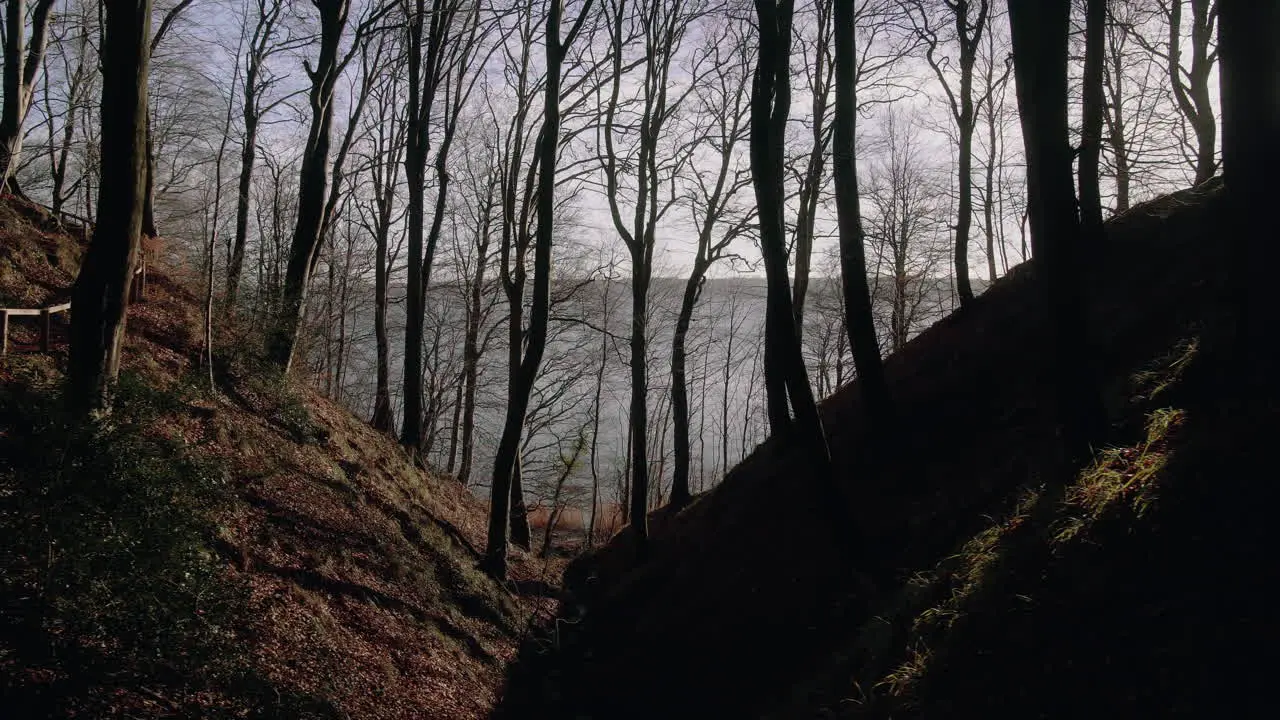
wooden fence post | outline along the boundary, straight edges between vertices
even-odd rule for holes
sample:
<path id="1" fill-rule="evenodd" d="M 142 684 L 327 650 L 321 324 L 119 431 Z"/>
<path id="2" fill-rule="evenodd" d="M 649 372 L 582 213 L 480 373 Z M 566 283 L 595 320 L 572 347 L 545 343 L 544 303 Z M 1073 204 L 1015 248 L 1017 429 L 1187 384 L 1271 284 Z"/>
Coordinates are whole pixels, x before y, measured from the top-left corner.
<path id="1" fill-rule="evenodd" d="M 43 308 L 40 313 L 40 348 L 41 352 L 49 352 L 51 343 L 51 314 L 49 308 Z"/>
<path id="2" fill-rule="evenodd" d="M 0 355 L 7 355 L 8 345 L 9 315 L 8 310 L 4 309 L 0 309 L 0 333 L 2 333 L 2 337 L 0 337 Z"/>

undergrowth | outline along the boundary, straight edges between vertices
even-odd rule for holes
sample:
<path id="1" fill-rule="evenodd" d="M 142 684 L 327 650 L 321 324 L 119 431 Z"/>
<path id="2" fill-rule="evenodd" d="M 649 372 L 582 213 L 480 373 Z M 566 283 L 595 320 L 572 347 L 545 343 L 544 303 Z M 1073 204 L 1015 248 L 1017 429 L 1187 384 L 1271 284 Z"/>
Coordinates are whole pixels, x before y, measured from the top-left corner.
<path id="1" fill-rule="evenodd" d="M 22 381 L 0 389 L 0 534 L 12 541 L 4 551 L 0 614 L 0 696 L 8 708 L 26 707 L 32 715 L 107 714 L 138 703 L 163 706 L 168 713 L 191 717 L 302 716 L 325 715 L 323 706 L 298 697 L 282 696 L 246 668 L 247 645 L 236 629 L 250 610 L 247 587 L 228 573 L 226 564 L 213 551 L 219 518 L 232 498 L 226 471 L 219 464 L 161 430 L 163 417 L 185 407 L 199 390 L 189 381 L 161 391 L 126 373 L 117 385 L 113 412 L 85 423 L 72 423 L 65 415 L 57 375 L 35 358 L 13 364 Z"/>
<path id="2" fill-rule="evenodd" d="M 1143 436 L 1134 443 L 1101 449 L 1093 461 L 1067 482 L 1055 484 L 1032 478 L 1021 488 L 1005 513 L 989 518 L 990 524 L 963 542 L 955 552 L 927 571 L 919 572 L 907 580 L 888 608 L 859 629 L 854 650 L 845 661 L 861 667 L 860 678 L 846 693 L 841 714 L 878 716 L 886 712 L 914 711 L 924 683 L 948 663 L 943 658 L 954 629 L 998 595 L 1012 593 L 1011 602 L 1031 604 L 1037 600 L 1017 592 L 1024 569 L 1039 567 L 1082 542 L 1099 544 L 1112 530 L 1125 531 L 1143 518 L 1158 500 L 1163 471 L 1171 458 L 1177 435 L 1188 417 L 1185 410 L 1165 403 L 1177 403 L 1179 390 L 1200 349 L 1197 337 L 1183 340 L 1130 379 L 1128 412 L 1142 419 Z"/>

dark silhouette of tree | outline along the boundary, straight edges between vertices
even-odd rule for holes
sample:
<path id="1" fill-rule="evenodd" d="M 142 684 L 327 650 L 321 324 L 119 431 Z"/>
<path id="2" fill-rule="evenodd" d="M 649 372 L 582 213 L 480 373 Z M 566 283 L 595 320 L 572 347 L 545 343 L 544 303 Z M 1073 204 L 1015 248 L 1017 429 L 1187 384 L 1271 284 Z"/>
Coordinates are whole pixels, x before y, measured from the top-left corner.
<path id="1" fill-rule="evenodd" d="M 985 96 L 975 103 L 973 88 L 974 69 L 978 52 L 990 16 L 988 0 L 980 0 L 976 4 L 966 0 L 944 0 L 954 26 L 955 41 L 959 48 L 958 69 L 960 86 L 953 92 L 949 77 L 950 63 L 938 56 L 941 40 L 927 4 L 922 0 L 913 0 L 909 6 L 911 19 L 926 49 L 926 58 L 945 93 L 958 134 L 958 200 L 954 260 L 957 292 L 962 308 L 974 299 L 969 275 L 968 258 L 969 237 L 973 214 L 972 201 L 973 189 L 972 174 L 973 140 L 977 124 L 975 105 L 986 101 Z"/>
<path id="2" fill-rule="evenodd" d="M 773 433 L 782 433 L 793 429 L 789 407 L 795 410 L 798 434 L 819 454 L 818 461 L 829 460 L 829 451 L 804 363 L 794 317 L 788 273 L 784 218 L 783 153 L 785 133 L 790 107 L 790 52 L 794 3 L 790 0 L 757 0 L 755 4 L 759 28 L 758 56 L 752 90 L 750 124 L 750 148 L 753 184 L 757 200 L 761 249 L 765 267 L 767 288 L 765 330 L 765 380 L 768 417 Z"/>
<path id="3" fill-rule="evenodd" d="M 1010 0 L 1009 9 L 1018 103 L 1021 117 L 1027 167 L 1028 211 L 1037 279 L 1043 289 L 1051 339 L 1049 352 L 1066 452 L 1073 457 L 1083 457 L 1105 421 L 1099 393 L 1088 363 L 1086 325 L 1081 294 L 1080 227 L 1076 212 L 1067 109 L 1068 36 L 1070 0 Z"/>
<path id="4" fill-rule="evenodd" d="M 311 83 L 308 93 L 311 119 L 300 168 L 296 219 L 280 301 L 279 311 L 270 333 L 268 352 L 273 362 L 287 373 L 293 362 L 306 306 L 311 276 L 314 270 L 325 224 L 329 181 L 329 155 L 333 122 L 335 90 L 338 78 L 353 56 L 364 47 L 363 39 L 391 6 L 372 6 L 355 31 L 351 45 L 345 53 L 341 53 L 341 43 L 350 10 L 350 0 L 312 0 L 320 15 L 320 48 L 314 69 L 304 61 L 304 69 Z"/>
<path id="5" fill-rule="evenodd" d="M 1224 182 L 1234 217 L 1234 270 L 1238 304 L 1237 356 L 1245 362 L 1241 378 L 1257 401 L 1274 403 L 1274 394 L 1255 391 L 1259 387 L 1275 388 L 1275 322 L 1271 304 L 1273 276 L 1280 255 L 1274 233 L 1274 210 L 1280 165 L 1280 48 L 1276 33 L 1280 28 L 1280 8 L 1277 3 L 1252 0 L 1222 0 L 1219 30 L 1222 65 L 1223 160 Z"/>
<path id="6" fill-rule="evenodd" d="M 842 284 L 846 330 L 851 343 L 861 394 L 865 403 L 870 428 L 882 428 L 891 421 L 892 409 L 876 334 L 864 250 L 855 150 L 857 104 L 855 94 L 855 17 L 852 3 L 836 2 L 834 12 L 835 75 L 835 103 L 833 167 L 838 218 Z"/>
<path id="7" fill-rule="evenodd" d="M 18 166 L 23 139 L 23 126 L 34 95 L 36 78 L 41 69 L 47 44 L 49 19 L 54 0 L 38 0 L 31 11 L 31 30 L 29 39 L 26 30 L 27 16 L 25 0 L 8 0 L 5 10 L 4 31 L 3 105 L 0 111 L 0 188 L 8 188 Z"/>
<path id="8" fill-rule="evenodd" d="M 708 270 L 717 262 L 729 256 L 731 242 L 746 229 L 750 216 L 731 217 L 735 197 L 750 185 L 749 171 L 737 162 L 738 152 L 747 130 L 750 80 L 749 52 L 743 32 L 737 26 L 729 26 L 708 36 L 706 55 L 711 66 L 705 86 L 694 89 L 695 99 L 706 126 L 698 129 L 695 142 L 717 161 L 709 172 L 693 170 L 697 190 L 691 193 L 692 219 L 698 229 L 696 250 L 692 268 L 686 281 L 673 335 L 671 363 L 674 464 L 670 504 L 680 508 L 691 499 L 689 482 L 691 459 L 690 407 L 686 369 L 686 344 L 695 307 L 701 296 Z"/>
<path id="9" fill-rule="evenodd" d="M 73 290 L 71 340 L 68 374 L 68 398 L 74 409 L 82 412 L 109 407 L 109 388 L 118 375 L 129 291 L 138 255 L 145 187 L 147 90 L 149 64 L 150 0 L 114 0 L 104 4 L 104 34 L 102 44 L 102 95 L 101 174 L 95 230 Z"/>
<path id="10" fill-rule="evenodd" d="M 146 119 L 146 177 L 145 182 L 142 232 L 149 237 L 157 237 L 158 233 L 154 210 L 155 192 L 155 152 L 152 131 L 151 113 L 148 111 Z M 183 11 L 192 5 L 195 0 L 180 0 L 166 11 L 156 31 L 150 41 L 149 54 L 154 57 L 159 46 Z"/>
<path id="11" fill-rule="evenodd" d="M 312 262 L 320 244 L 328 181 L 328 166 L 334 110 L 334 91 L 340 71 L 340 43 L 350 9 L 349 0 L 311 0 L 320 16 L 320 50 L 314 69 L 304 61 L 304 68 L 310 81 L 309 104 L 312 115 L 300 168 L 297 215 L 282 292 L 280 309 L 268 350 L 273 361 L 287 373 L 292 364 L 309 288 Z"/>
<path id="12" fill-rule="evenodd" d="M 1107 0 L 1086 0 L 1085 49 L 1082 94 L 1082 129 L 1078 165 L 1078 179 L 1081 225 L 1085 242 L 1096 244 L 1102 240 L 1103 222 L 1099 174 L 1105 102 L 1103 81 L 1107 25 Z"/>
<path id="13" fill-rule="evenodd" d="M 425 292 L 429 270 L 434 258 L 434 243 L 428 251 L 426 246 L 425 209 L 426 170 L 429 150 L 429 132 L 436 92 L 443 81 L 446 43 L 459 4 L 448 0 L 432 0 L 429 10 L 425 0 L 416 0 L 408 20 L 408 120 L 407 143 L 404 160 L 408 192 L 408 257 L 406 299 L 405 353 L 403 367 L 403 412 L 400 440 L 402 445 L 417 453 L 422 442 L 423 400 L 423 377 L 422 354 Z"/>
<path id="14" fill-rule="evenodd" d="M 491 489 L 490 510 L 485 557 L 481 565 L 494 579 L 504 580 L 507 572 L 507 544 L 513 475 L 517 470 L 520 442 L 530 395 L 540 367 L 546 344 L 550 304 L 550 278 L 555 209 L 554 196 L 560 127 L 561 70 L 567 51 L 580 31 L 590 12 L 594 0 L 586 0 L 576 21 L 567 35 L 561 40 L 562 3 L 552 1 L 548 7 L 544 42 L 546 66 L 544 120 L 539 136 L 537 215 L 532 303 L 527 345 L 511 391 L 501 438 L 495 459 Z"/>
<path id="15" fill-rule="evenodd" d="M 249 47 L 242 60 L 237 57 L 237 63 L 243 62 L 242 105 L 243 136 L 241 142 L 241 158 L 239 175 L 234 238 L 227 269 L 225 307 L 227 313 L 235 310 L 247 244 L 252 177 L 256 161 L 258 131 L 263 117 L 278 105 L 288 99 L 288 94 L 269 101 L 265 97 L 282 78 L 270 72 L 266 65 L 272 55 L 287 49 L 294 43 L 278 42 L 278 23 L 284 7 L 284 0 L 255 0 L 256 12 Z"/>

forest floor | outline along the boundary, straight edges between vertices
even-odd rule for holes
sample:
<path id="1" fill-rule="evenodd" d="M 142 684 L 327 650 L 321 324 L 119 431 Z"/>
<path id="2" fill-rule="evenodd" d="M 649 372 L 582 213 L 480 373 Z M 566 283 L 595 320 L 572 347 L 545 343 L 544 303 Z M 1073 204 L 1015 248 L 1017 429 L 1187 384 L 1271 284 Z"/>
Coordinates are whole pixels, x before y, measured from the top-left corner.
<path id="1" fill-rule="evenodd" d="M 1249 398 L 1231 376 L 1225 348 L 1232 329 L 1220 181 L 1137 206 L 1109 223 L 1106 246 L 1091 253 L 1086 278 L 1090 356 L 1101 381 L 1109 419 L 1108 436 L 1087 468 L 1073 467 L 1058 452 L 1043 320 L 1032 265 L 1019 266 L 965 309 L 930 328 L 886 362 L 898 418 L 892 456 L 878 472 L 866 465 L 869 443 L 855 384 L 824 401 L 823 413 L 840 481 L 852 501 L 838 526 L 819 483 L 784 441 L 771 440 L 683 512 L 654 514 L 649 549 L 642 561 L 628 533 L 570 565 L 560 619 L 528 642 L 511 670 L 496 718 L 649 718 L 1222 717 L 1261 714 L 1272 663 L 1251 659 L 1272 646 L 1278 623 L 1265 606 L 1277 574 L 1268 527 L 1276 492 L 1269 434 L 1280 425 L 1276 398 Z M 856 528 L 860 555 L 853 564 L 840 555 L 838 537 Z"/>
<path id="2" fill-rule="evenodd" d="M 199 279 L 161 261 L 151 267 L 148 298 L 130 308 L 119 401 L 111 416 L 85 429 L 63 419 L 60 395 L 66 361 L 65 326 L 55 327 L 52 353 L 12 353 L 0 359 L 0 679 L 0 715 L 7 717 L 194 717 L 485 718 L 496 699 L 504 670 L 532 619 L 551 612 L 563 562 L 514 552 L 511 584 L 501 587 L 475 569 L 486 526 L 486 507 L 456 481 L 417 469 L 394 442 L 336 404 L 271 372 L 254 353 L 249 323 L 219 323 L 211 375 L 203 359 Z M 67 300 L 84 244 L 36 207 L 8 198 L 0 202 L 0 307 L 35 307 Z M 35 323 L 12 322 L 11 349 L 34 345 Z"/>

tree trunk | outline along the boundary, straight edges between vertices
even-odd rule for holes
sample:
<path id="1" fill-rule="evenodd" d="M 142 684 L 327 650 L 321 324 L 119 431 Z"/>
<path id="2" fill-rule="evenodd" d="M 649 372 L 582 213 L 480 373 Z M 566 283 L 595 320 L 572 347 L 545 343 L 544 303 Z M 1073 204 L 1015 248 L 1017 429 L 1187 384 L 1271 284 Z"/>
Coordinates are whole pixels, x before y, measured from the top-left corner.
<path id="1" fill-rule="evenodd" d="M 464 340 L 464 363 L 462 383 L 463 389 L 462 404 L 460 465 L 457 477 L 464 485 L 468 483 L 471 471 L 473 454 L 476 400 L 480 357 L 480 330 L 485 270 L 487 259 L 488 241 L 484 240 L 479 246 L 477 256 L 477 268 L 472 280 L 468 301 L 466 334 Z M 480 231 L 486 238 L 489 226 L 487 216 Z M 492 195 L 489 202 L 487 208 L 492 208 Z"/>
<path id="2" fill-rule="evenodd" d="M 834 173 L 839 231 L 842 281 L 845 309 L 845 326 L 851 341 L 861 394 L 867 410 L 868 427 L 884 429 L 891 421 L 892 411 L 875 329 L 865 260 L 855 150 L 856 120 L 855 75 L 855 22 L 852 4 L 838 2 L 836 6 L 835 35 L 836 77 Z"/>
<path id="3" fill-rule="evenodd" d="M 312 118 L 300 169 L 296 222 L 290 249 L 278 317 L 269 348 L 270 358 L 283 372 L 288 372 L 294 360 L 306 304 L 314 257 L 320 245 L 328 183 L 328 157 L 331 138 L 334 93 L 338 72 L 338 52 L 349 9 L 349 0 L 312 0 L 320 12 L 321 26 L 320 51 L 315 70 L 306 70 L 312 82 L 309 96 Z"/>
<path id="4" fill-rule="evenodd" d="M 154 200 L 155 193 L 154 182 L 155 168 L 154 145 L 150 112 L 147 112 L 145 122 L 145 152 L 146 156 L 145 169 L 142 233 L 150 238 L 159 237 L 155 219 Z"/>
<path id="5" fill-rule="evenodd" d="M 785 241 L 782 149 L 790 103 L 789 59 L 792 28 L 792 1 L 786 0 L 777 6 L 771 1 L 756 3 L 760 32 L 758 64 L 753 85 L 750 137 L 752 171 L 760 222 L 760 242 L 766 271 L 765 372 L 770 425 L 775 434 L 792 430 L 801 444 L 807 447 L 814 467 L 820 477 L 830 473 L 830 455 L 820 417 L 804 363 L 792 307 Z M 787 411 L 788 398 L 797 418 L 793 429 Z"/>
<path id="6" fill-rule="evenodd" d="M 565 42 L 560 39 L 561 3 L 551 3 L 548 7 L 545 42 L 546 74 L 544 89 L 545 107 L 540 149 L 534 270 L 534 285 L 527 346 L 520 369 L 518 385 L 513 388 L 495 461 L 491 490 L 489 526 L 483 567 L 494 579 L 505 580 L 507 568 L 507 532 L 510 510 L 522 502 L 522 498 L 513 498 L 513 485 L 525 415 L 528 410 L 530 394 L 539 371 L 545 349 L 549 317 L 551 254 L 554 225 L 554 190 L 560 128 L 560 72 L 566 48 L 590 10 L 592 0 L 587 0 L 577 23 Z"/>
<path id="7" fill-rule="evenodd" d="M 527 504 L 524 499 L 523 486 L 523 466 L 518 452 L 512 474 L 510 522 L 511 526 L 511 543 L 527 551 L 531 549 L 531 534 L 529 525 Z"/>
<path id="8" fill-rule="evenodd" d="M 815 44 L 815 63 L 813 79 L 812 106 L 811 148 L 806 169 L 799 191 L 799 206 L 794 244 L 795 279 L 793 285 L 793 307 L 797 335 L 803 336 L 803 316 L 808 287 L 818 201 L 822 186 L 826 152 L 831 137 L 824 128 L 830 78 L 826 63 L 826 49 L 830 42 L 832 4 L 830 0 L 815 2 L 817 33 Z"/>
<path id="9" fill-rule="evenodd" d="M 698 299 L 705 270 L 701 265 L 696 264 L 686 284 L 675 328 L 672 347 L 671 372 L 672 376 L 671 389 L 672 408 L 674 417 L 674 467 L 670 503 L 677 509 L 681 508 L 691 500 L 689 484 L 691 453 L 690 418 L 686 372 L 686 339 L 695 305 Z"/>
<path id="10" fill-rule="evenodd" d="M 1183 0 L 1171 0 L 1168 7 L 1169 45 L 1167 63 L 1167 72 L 1179 111 L 1190 125 L 1195 136 L 1195 183 L 1199 184 L 1211 178 L 1217 172 L 1216 151 L 1216 124 L 1209 91 L 1209 84 L 1213 62 L 1209 49 L 1214 21 L 1209 7 L 1220 0 L 1191 0 L 1192 14 L 1192 63 L 1189 70 L 1184 70 L 1181 64 L 1181 45 Z"/>
<path id="11" fill-rule="evenodd" d="M 1103 75 L 1107 16 L 1106 0 L 1086 0 L 1085 53 L 1083 75 L 1083 90 L 1082 129 L 1078 165 L 1078 179 L 1081 227 L 1084 242 L 1095 247 L 1103 241 L 1103 221 L 1099 175 L 1104 109 Z"/>
<path id="12" fill-rule="evenodd" d="M 1067 455 L 1077 459 L 1087 456 L 1091 443 L 1104 428 L 1105 418 L 1097 386 L 1089 366 L 1088 337 L 1080 286 L 1082 271 L 1079 258 L 1079 223 L 1076 213 L 1072 171 L 1072 153 L 1067 122 L 1067 85 L 1069 0 L 1011 0 L 1009 9 L 1018 99 L 1026 151 L 1029 215 L 1033 256 L 1038 280 L 1042 287 L 1050 335 L 1048 362 L 1056 382 L 1057 402 Z"/>
<path id="13" fill-rule="evenodd" d="M 1273 282 L 1271 277 L 1279 259 L 1274 234 L 1263 230 L 1274 225 L 1272 208 L 1277 192 L 1276 168 L 1280 166 L 1280 90 L 1275 82 L 1280 73 L 1280 43 L 1276 42 L 1275 30 L 1280 27 L 1280 10 L 1275 3 L 1252 0 L 1221 0 L 1219 33 L 1222 61 L 1223 155 L 1225 188 L 1235 222 L 1233 275 L 1239 316 L 1236 339 L 1240 381 L 1255 402 L 1275 404 L 1275 320 L 1270 310 Z"/>
<path id="14" fill-rule="evenodd" d="M 388 292 L 388 256 L 389 214 L 379 207 L 380 214 L 375 236 L 376 251 L 375 272 L 375 307 L 374 318 L 376 351 L 375 392 L 374 408 L 370 425 L 380 432 L 391 433 L 394 425 L 390 394 L 389 344 L 387 324 Z M 383 201 L 389 203 L 390 197 Z"/>
<path id="15" fill-rule="evenodd" d="M 647 539 L 647 523 L 649 492 L 647 394 L 647 300 L 649 283 L 647 263 L 633 252 L 632 303 L 632 313 L 630 347 L 630 377 L 631 393 L 629 415 L 632 431 L 631 458 L 632 474 L 630 498 L 630 511 L 631 525 L 641 543 Z"/>
<path id="16" fill-rule="evenodd" d="M 12 178 L 18 168 L 23 140 L 23 127 L 34 93 L 36 76 L 41 68 L 47 43 L 49 17 L 54 0 L 38 0 L 32 12 L 32 27 L 29 48 L 25 32 L 26 0 L 9 0 L 6 7 L 4 47 L 3 90 L 3 105 L 0 111 L 0 190 L 12 189 Z"/>
<path id="17" fill-rule="evenodd" d="M 1104 104 L 1104 117 L 1106 124 L 1106 141 L 1110 148 L 1113 158 L 1116 199 L 1115 213 L 1119 214 L 1128 210 L 1130 206 L 1130 166 L 1127 136 L 1127 124 L 1124 114 L 1126 100 L 1124 80 L 1124 32 L 1114 32 L 1108 29 L 1108 61 L 1105 65 L 1104 84 L 1107 91 L 1107 100 Z"/>
<path id="18" fill-rule="evenodd" d="M 150 0 L 117 1 L 105 6 L 102 52 L 102 119 L 101 176 L 95 232 L 74 287 L 70 355 L 68 371 L 68 398 L 74 409 L 81 412 L 109 407 L 109 388 L 118 375 L 129 290 L 138 253 L 145 179 L 145 124 L 149 62 Z"/>
<path id="19" fill-rule="evenodd" d="M 974 297 L 969 274 L 968 257 L 969 236 L 972 223 L 972 173 L 973 139 L 976 127 L 976 117 L 973 99 L 973 73 L 978 47 L 986 20 L 987 3 L 982 1 L 979 11 L 980 17 L 971 29 L 968 20 L 968 3 L 962 0 L 954 8 L 958 38 L 960 45 L 960 81 L 959 94 L 960 110 L 958 118 L 959 145 L 958 152 L 958 185 L 959 195 L 957 213 L 955 256 L 954 260 L 958 295 L 962 307 L 971 303 Z M 854 347 L 858 346 L 858 338 L 851 333 Z"/>
<path id="20" fill-rule="evenodd" d="M 241 165 L 239 174 L 234 243 L 227 271 L 227 285 L 225 307 L 228 313 L 234 312 L 247 244 L 248 223 L 252 177 L 256 158 L 257 118 L 253 106 L 256 102 L 247 80 L 245 87 L 244 135 L 241 156 Z"/>

